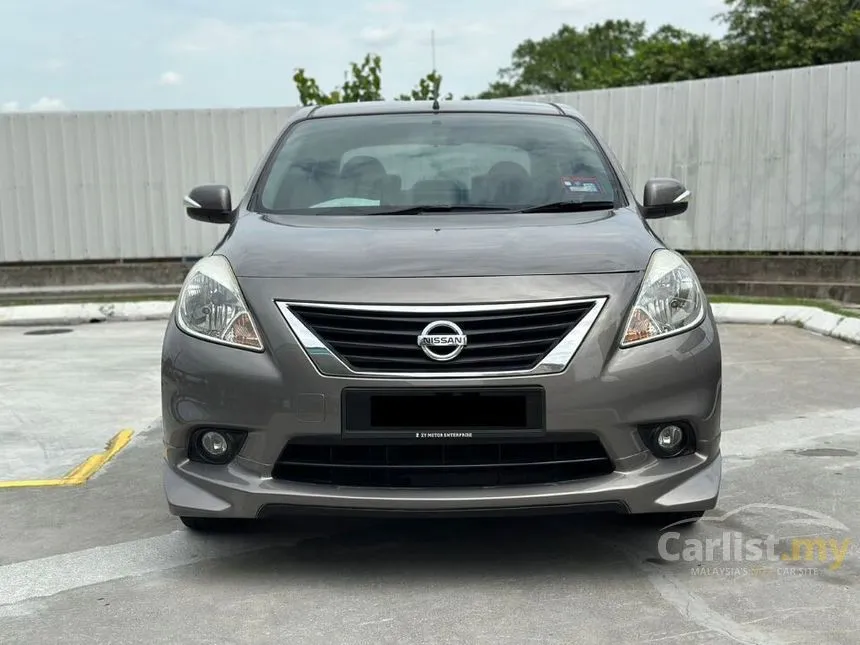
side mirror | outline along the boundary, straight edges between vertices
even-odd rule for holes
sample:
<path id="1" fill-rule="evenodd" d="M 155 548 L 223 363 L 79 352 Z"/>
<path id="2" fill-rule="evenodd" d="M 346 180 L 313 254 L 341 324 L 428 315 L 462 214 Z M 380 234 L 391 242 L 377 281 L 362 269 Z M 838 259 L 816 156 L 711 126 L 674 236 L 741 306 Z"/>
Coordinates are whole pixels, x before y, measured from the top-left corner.
<path id="1" fill-rule="evenodd" d="M 231 223 L 233 215 L 230 189 L 226 186 L 220 185 L 203 185 L 194 188 L 184 199 L 187 214 L 191 219 L 209 223 L 222 224 Z"/>
<path id="2" fill-rule="evenodd" d="M 656 178 L 648 181 L 645 186 L 643 200 L 646 219 L 658 219 L 682 214 L 687 210 L 691 193 L 684 185 L 675 179 L 667 178 Z"/>

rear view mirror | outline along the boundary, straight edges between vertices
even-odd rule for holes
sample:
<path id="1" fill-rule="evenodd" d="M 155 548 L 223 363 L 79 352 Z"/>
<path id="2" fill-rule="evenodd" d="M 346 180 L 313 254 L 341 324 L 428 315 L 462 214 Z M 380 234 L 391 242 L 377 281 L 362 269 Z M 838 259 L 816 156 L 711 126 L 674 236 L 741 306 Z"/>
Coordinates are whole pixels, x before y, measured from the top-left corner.
<path id="1" fill-rule="evenodd" d="M 223 224 L 232 222 L 233 213 L 230 190 L 227 186 L 219 185 L 203 185 L 194 188 L 184 199 L 187 215 L 192 219 L 208 223 Z"/>
<path id="2" fill-rule="evenodd" d="M 669 178 L 656 178 L 648 181 L 645 186 L 643 198 L 643 204 L 645 212 L 644 216 L 648 219 L 656 219 L 678 215 L 686 211 L 689 205 L 690 191 L 679 181 Z"/>

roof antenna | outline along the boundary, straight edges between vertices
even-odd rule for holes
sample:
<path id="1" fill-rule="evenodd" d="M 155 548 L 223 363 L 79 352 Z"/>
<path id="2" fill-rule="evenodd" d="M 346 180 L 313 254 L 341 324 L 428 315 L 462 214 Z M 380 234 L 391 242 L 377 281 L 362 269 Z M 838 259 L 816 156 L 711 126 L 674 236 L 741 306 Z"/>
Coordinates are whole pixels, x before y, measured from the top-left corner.
<path id="1" fill-rule="evenodd" d="M 433 99 L 433 103 L 432 107 L 433 111 L 437 111 L 440 109 L 439 98 L 440 83 L 436 71 L 436 57 L 435 34 L 435 30 L 431 30 L 431 46 L 432 68 L 432 72 L 434 79 L 434 84 L 432 97 Z"/>
<path id="2" fill-rule="evenodd" d="M 431 65 L 432 71 L 435 75 L 436 69 L 436 57 L 435 34 L 435 30 L 431 28 Z"/>

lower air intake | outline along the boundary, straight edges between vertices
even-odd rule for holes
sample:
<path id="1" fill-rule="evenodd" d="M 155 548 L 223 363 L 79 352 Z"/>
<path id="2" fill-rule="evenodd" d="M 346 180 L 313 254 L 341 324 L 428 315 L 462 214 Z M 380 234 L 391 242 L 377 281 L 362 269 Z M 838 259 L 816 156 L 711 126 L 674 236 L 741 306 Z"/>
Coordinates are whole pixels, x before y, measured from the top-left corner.
<path id="1" fill-rule="evenodd" d="M 350 442 L 343 440 L 324 441 L 319 438 L 299 438 L 291 440 L 282 453 L 273 471 L 273 479 L 305 483 L 360 487 L 406 488 L 477 487 L 515 486 L 567 482 L 611 473 L 615 469 L 601 443 L 591 435 L 577 435 L 548 440 L 527 442 L 413 443 L 384 443 Z"/>

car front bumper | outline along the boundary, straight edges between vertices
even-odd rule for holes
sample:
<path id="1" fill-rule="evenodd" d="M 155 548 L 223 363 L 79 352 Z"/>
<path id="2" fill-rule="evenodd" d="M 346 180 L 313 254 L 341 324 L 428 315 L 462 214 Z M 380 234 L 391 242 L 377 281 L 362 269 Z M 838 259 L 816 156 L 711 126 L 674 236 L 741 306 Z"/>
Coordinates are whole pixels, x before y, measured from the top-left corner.
<path id="1" fill-rule="evenodd" d="M 165 491 L 170 511 L 178 515 L 247 518 L 283 511 L 354 513 L 419 513 L 512 512 L 520 510 L 561 510 L 601 506 L 631 513 L 709 510 L 715 506 L 720 487 L 720 424 L 722 369 L 719 336 L 710 311 L 701 324 L 688 332 L 627 349 L 617 348 L 620 327 L 641 280 L 641 273 L 581 276 L 451 279 L 432 280 L 421 290 L 430 305 L 438 293 L 447 293 L 455 302 L 492 302 L 502 292 L 517 300 L 590 297 L 601 293 L 611 295 L 565 370 L 559 373 L 498 378 L 379 378 L 330 376 L 319 372 L 275 305 L 284 281 L 270 279 L 246 279 L 241 286 L 264 335 L 265 352 L 257 353 L 221 346 L 186 335 L 171 321 L 166 328 L 162 360 L 162 418 L 165 453 Z M 345 388 L 490 388 L 504 385 L 519 388 L 539 386 L 545 392 L 547 436 L 583 432 L 598 440 L 611 463 L 612 472 L 569 481 L 512 486 L 407 488 L 310 484 L 272 477 L 286 444 L 298 437 L 330 441 L 342 438 L 341 394 Z M 293 298 L 310 300 L 321 291 L 333 302 L 348 302 L 360 286 L 365 299 L 383 302 L 415 301 L 416 286 L 413 280 L 324 281 L 295 279 L 288 284 Z M 248 434 L 237 457 L 227 466 L 208 465 L 188 460 L 189 436 L 202 426 L 242 430 Z M 671 459 L 657 459 L 642 439 L 642 425 L 682 421 L 695 428 L 695 452 Z"/>
<path id="2" fill-rule="evenodd" d="M 709 458 L 693 455 L 662 462 L 648 461 L 638 469 L 570 483 L 484 489 L 427 489 L 419 490 L 335 487 L 282 482 L 263 477 L 235 463 L 224 468 L 187 462 L 166 464 L 163 481 L 171 514 L 233 518 L 250 518 L 289 513 L 361 515 L 505 515 L 526 512 L 546 513 L 585 510 L 604 510 L 625 513 L 650 513 L 707 510 L 715 506 L 719 493 L 721 473 L 721 458 L 719 452 Z"/>

